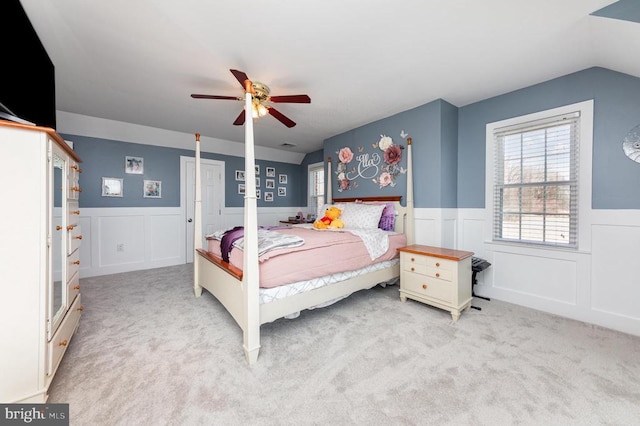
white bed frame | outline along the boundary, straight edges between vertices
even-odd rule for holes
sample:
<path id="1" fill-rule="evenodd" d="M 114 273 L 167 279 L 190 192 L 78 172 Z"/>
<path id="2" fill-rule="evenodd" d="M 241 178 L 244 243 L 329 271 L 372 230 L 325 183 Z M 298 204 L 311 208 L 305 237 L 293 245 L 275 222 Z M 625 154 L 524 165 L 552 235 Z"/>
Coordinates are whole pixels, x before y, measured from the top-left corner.
<path id="1" fill-rule="evenodd" d="M 194 256 L 194 290 L 196 297 L 201 296 L 203 288 L 209 291 L 229 312 L 243 331 L 243 346 L 247 363 L 252 364 L 257 361 L 260 347 L 260 325 L 351 294 L 356 291 L 369 288 L 399 276 L 399 265 L 373 272 L 264 304 L 259 303 L 258 241 L 257 234 L 248 230 L 258 230 L 255 179 L 255 161 L 252 119 L 247 119 L 245 123 L 245 156 L 244 257 L 243 261 L 244 271 L 239 269 L 206 252 L 201 246 L 202 238 L 200 160 L 200 135 L 196 134 L 195 202 L 194 229 L 196 252 Z M 408 245 L 413 243 L 413 189 L 411 146 L 411 138 L 407 138 L 407 182 L 406 207 L 400 204 L 400 197 L 379 197 L 361 198 L 357 200 L 394 202 L 397 214 L 395 231 L 406 233 Z M 252 92 L 251 82 L 247 80 L 245 84 L 245 111 L 251 111 Z M 332 200 L 331 191 L 331 158 L 328 158 L 327 200 Z M 348 202 L 356 199 L 333 199 L 333 202 Z"/>

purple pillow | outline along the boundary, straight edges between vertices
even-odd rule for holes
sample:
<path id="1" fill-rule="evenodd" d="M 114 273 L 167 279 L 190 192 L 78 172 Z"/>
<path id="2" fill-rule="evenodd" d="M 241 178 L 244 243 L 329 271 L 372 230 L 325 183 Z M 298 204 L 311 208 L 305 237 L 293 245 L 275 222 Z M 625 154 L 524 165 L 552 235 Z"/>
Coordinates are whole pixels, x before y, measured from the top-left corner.
<path id="1" fill-rule="evenodd" d="M 379 222 L 378 227 L 379 228 L 386 231 L 393 231 L 395 226 L 395 211 L 393 203 L 387 203 L 383 211 Z"/>

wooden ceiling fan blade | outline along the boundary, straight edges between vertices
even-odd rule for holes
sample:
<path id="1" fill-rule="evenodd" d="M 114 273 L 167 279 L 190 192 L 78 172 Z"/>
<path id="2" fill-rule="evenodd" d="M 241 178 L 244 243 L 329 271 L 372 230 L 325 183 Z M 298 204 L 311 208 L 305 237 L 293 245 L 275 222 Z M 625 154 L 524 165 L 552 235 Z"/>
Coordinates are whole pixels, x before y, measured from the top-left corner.
<path id="1" fill-rule="evenodd" d="M 209 99 L 230 100 L 241 100 L 243 99 L 238 97 L 232 96 L 214 95 L 196 94 L 191 94 L 191 97 L 197 99 Z"/>
<path id="2" fill-rule="evenodd" d="M 238 126 L 244 125 L 245 121 L 245 113 L 244 108 L 240 113 L 236 119 L 233 123 L 233 125 L 240 125 Z"/>
<path id="3" fill-rule="evenodd" d="M 245 84 L 244 82 L 249 79 L 245 72 L 233 69 L 230 69 L 231 72 L 236 78 L 244 89 Z"/>
<path id="4" fill-rule="evenodd" d="M 268 107 L 268 113 L 281 122 L 286 126 L 290 128 L 295 126 L 297 124 L 296 123 L 272 107 Z"/>
<path id="5" fill-rule="evenodd" d="M 308 95 L 285 95 L 283 96 L 271 96 L 268 100 L 275 103 L 309 103 L 312 101 Z"/>

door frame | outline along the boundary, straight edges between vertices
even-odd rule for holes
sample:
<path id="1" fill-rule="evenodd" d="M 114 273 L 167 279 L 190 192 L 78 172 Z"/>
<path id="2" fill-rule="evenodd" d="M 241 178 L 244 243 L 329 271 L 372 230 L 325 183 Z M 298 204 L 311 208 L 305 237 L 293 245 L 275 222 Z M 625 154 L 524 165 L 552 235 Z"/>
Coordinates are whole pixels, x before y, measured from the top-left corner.
<path id="1" fill-rule="evenodd" d="M 187 259 L 187 238 L 188 236 L 186 231 L 187 227 L 187 199 L 186 201 L 187 193 L 187 175 L 187 163 L 191 162 L 195 163 L 195 157 L 187 156 L 180 156 L 180 219 L 181 223 L 180 230 L 180 240 L 182 247 L 181 263 L 186 263 Z M 216 165 L 221 167 L 221 181 L 223 192 L 222 190 L 221 216 L 224 216 L 226 204 L 225 195 L 225 162 L 220 160 L 205 159 L 201 157 L 201 164 Z"/>

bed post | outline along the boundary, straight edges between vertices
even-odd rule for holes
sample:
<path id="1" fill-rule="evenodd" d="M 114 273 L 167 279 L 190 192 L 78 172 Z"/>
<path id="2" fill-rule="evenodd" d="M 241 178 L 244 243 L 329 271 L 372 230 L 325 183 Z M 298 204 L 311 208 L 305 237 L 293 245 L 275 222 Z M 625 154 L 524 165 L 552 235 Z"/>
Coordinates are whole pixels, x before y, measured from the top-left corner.
<path id="1" fill-rule="evenodd" d="M 332 186 L 331 175 L 332 177 L 331 168 L 331 157 L 329 156 L 327 160 L 327 180 L 326 178 L 327 184 L 326 199 L 325 203 L 331 203 L 333 202 L 332 193 Z"/>
<path id="2" fill-rule="evenodd" d="M 260 345 L 259 280 L 258 260 L 257 213 L 257 205 L 255 179 L 255 160 L 252 112 L 252 95 L 253 89 L 251 80 L 245 80 L 245 87 L 245 192 L 244 215 L 244 239 L 243 276 L 242 281 L 245 312 L 243 316 L 243 345 L 247 362 L 251 365 L 257 361 Z"/>
<path id="3" fill-rule="evenodd" d="M 415 240 L 414 231 L 414 211 L 413 188 L 413 177 L 412 154 L 412 137 L 407 137 L 407 175 L 406 202 L 407 214 L 404 232 L 407 237 L 407 244 L 413 244 Z"/>
<path id="4" fill-rule="evenodd" d="M 201 175 L 200 152 L 200 134 L 196 132 L 195 136 L 196 140 L 195 155 L 195 199 L 194 222 L 194 292 L 196 297 L 200 297 L 202 294 L 202 288 L 199 284 L 200 280 L 198 254 L 196 250 L 202 247 L 202 228 L 201 207 L 202 203 L 201 192 Z"/>

